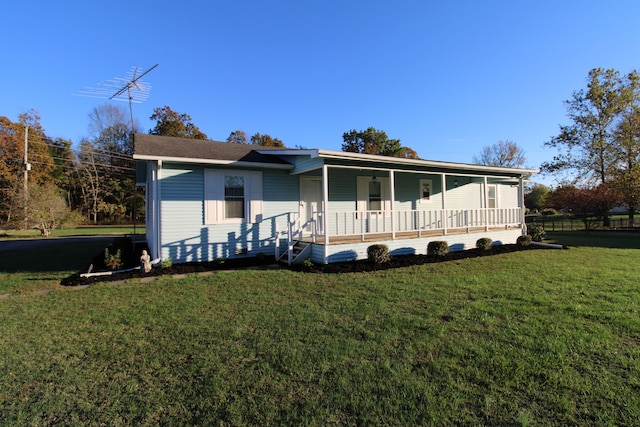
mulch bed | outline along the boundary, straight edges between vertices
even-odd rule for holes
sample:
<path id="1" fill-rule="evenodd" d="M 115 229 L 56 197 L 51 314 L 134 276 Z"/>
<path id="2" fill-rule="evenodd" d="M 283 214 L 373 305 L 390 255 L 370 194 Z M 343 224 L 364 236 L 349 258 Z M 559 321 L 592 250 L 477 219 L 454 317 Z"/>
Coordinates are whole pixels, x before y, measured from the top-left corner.
<path id="1" fill-rule="evenodd" d="M 382 264 L 375 264 L 366 260 L 334 263 L 323 265 L 315 263 L 312 267 L 300 265 L 288 267 L 283 264 L 283 268 L 312 273 L 327 273 L 331 274 L 376 271 L 432 263 L 461 260 L 483 256 L 489 256 L 526 250 L 536 250 L 541 248 L 536 246 L 521 247 L 514 244 L 494 246 L 488 250 L 471 249 L 462 251 L 451 252 L 443 256 L 437 257 L 422 255 L 404 255 L 392 257 L 389 262 Z M 76 286 L 92 284 L 98 282 L 119 281 L 133 278 L 194 273 L 211 271 L 266 267 L 274 264 L 273 258 L 269 257 L 257 258 L 250 258 L 229 259 L 222 261 L 175 264 L 169 267 L 155 267 L 148 273 L 142 273 L 138 271 L 125 272 L 104 276 L 80 277 L 80 272 L 62 280 L 60 285 L 67 286 Z M 103 271 L 107 270 L 100 263 L 100 255 L 97 255 L 93 262 L 98 268 L 92 271 Z M 136 265 L 134 261 L 130 260 L 125 265 Z"/>

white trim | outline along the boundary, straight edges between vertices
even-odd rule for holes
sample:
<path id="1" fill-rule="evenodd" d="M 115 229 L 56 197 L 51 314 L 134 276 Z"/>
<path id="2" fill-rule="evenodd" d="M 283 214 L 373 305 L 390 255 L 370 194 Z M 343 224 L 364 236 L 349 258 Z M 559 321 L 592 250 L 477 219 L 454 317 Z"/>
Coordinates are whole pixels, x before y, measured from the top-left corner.
<path id="1" fill-rule="evenodd" d="M 214 169 L 204 168 L 204 192 L 203 196 L 204 204 L 204 225 L 229 224 L 256 223 L 262 221 L 263 206 L 262 181 L 262 171 L 228 169 Z M 224 177 L 233 175 L 242 176 L 244 180 L 244 218 L 225 218 L 224 193 Z"/>

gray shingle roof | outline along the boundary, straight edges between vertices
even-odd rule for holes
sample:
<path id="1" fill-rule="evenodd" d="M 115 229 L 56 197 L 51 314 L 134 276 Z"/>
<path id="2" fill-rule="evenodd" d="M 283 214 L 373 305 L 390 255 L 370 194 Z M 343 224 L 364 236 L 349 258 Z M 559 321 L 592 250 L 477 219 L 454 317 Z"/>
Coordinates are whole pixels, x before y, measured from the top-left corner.
<path id="1" fill-rule="evenodd" d="M 259 153 L 258 151 L 281 150 L 275 147 L 260 147 L 248 144 L 240 144 L 202 140 L 142 134 L 134 134 L 134 157 L 144 156 L 153 158 L 192 159 L 197 159 L 215 161 L 271 163 L 276 164 L 287 164 L 287 162 L 277 157 Z"/>

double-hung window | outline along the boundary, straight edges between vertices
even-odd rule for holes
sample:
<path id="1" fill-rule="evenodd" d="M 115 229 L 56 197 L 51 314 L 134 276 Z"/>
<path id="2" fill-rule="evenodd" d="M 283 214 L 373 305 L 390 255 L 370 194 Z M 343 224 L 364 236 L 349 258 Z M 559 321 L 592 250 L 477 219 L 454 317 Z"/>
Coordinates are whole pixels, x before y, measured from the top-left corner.
<path id="1" fill-rule="evenodd" d="M 205 169 L 204 178 L 204 224 L 259 222 L 262 216 L 262 173 L 257 171 L 223 170 Z"/>

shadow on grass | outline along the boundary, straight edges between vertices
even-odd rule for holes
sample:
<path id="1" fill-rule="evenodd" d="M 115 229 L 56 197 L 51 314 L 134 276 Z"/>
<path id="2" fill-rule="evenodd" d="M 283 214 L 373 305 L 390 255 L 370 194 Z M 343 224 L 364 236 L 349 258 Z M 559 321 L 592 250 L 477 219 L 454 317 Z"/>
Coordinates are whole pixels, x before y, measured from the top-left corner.
<path id="1" fill-rule="evenodd" d="M 590 231 L 575 231 L 553 232 L 547 232 L 547 238 L 546 242 L 563 244 L 570 247 L 593 247 L 606 248 L 629 249 L 640 249 L 640 231 L 609 231 L 594 230 Z"/>

